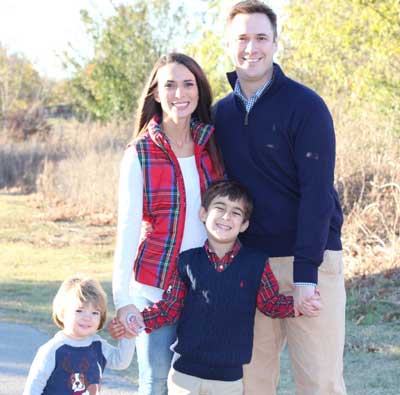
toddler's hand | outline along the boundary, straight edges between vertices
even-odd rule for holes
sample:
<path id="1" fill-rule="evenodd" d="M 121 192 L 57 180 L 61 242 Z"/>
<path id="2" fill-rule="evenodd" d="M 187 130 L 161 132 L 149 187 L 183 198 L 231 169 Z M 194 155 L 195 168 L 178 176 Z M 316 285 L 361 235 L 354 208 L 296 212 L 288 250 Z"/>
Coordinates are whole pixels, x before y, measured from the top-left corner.
<path id="1" fill-rule="evenodd" d="M 125 335 L 125 328 L 123 324 L 119 321 L 117 317 L 114 317 L 109 323 L 107 327 L 109 333 L 112 338 L 117 339 L 121 339 L 126 336 Z"/>

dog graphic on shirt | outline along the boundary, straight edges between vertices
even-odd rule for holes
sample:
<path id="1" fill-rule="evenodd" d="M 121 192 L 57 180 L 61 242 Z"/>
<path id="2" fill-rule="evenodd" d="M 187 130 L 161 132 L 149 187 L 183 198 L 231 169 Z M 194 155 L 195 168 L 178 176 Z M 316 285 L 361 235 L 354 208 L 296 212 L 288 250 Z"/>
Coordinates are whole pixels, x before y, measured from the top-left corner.
<path id="1" fill-rule="evenodd" d="M 63 362 L 62 366 L 64 371 L 68 372 L 70 374 L 68 380 L 68 386 L 72 391 L 71 395 L 99 395 L 100 385 L 98 384 L 89 384 L 85 375 L 90 365 L 87 359 L 83 359 L 83 360 L 79 366 L 79 372 L 74 371 L 71 367 L 69 358 L 66 357 Z"/>

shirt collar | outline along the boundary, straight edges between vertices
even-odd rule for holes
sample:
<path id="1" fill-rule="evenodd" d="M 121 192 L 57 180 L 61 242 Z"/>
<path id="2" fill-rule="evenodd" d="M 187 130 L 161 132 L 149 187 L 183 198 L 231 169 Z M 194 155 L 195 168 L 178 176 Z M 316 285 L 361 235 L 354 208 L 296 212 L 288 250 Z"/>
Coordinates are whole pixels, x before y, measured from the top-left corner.
<path id="1" fill-rule="evenodd" d="M 205 241 L 204 247 L 208 256 L 214 263 L 217 262 L 223 261 L 225 263 L 231 263 L 236 256 L 239 252 L 241 248 L 241 244 L 238 238 L 236 240 L 233 246 L 232 250 L 231 250 L 225 254 L 223 258 L 219 258 L 217 254 L 211 250 L 211 247 L 208 240 Z"/>
<path id="2" fill-rule="evenodd" d="M 248 98 L 244 95 L 240 85 L 239 79 L 236 79 L 236 81 L 234 87 L 234 94 L 240 98 L 246 108 L 246 111 L 249 112 L 255 103 L 262 95 L 268 88 L 271 84 L 273 80 L 273 74 L 271 78 L 271 79 L 267 80 L 252 96 Z"/>

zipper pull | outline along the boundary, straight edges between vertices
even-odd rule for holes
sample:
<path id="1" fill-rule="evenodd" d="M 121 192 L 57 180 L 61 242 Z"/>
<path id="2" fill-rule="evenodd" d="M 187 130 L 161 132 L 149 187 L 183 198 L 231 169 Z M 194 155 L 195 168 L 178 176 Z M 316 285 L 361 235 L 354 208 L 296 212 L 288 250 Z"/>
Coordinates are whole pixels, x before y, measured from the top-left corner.
<path id="1" fill-rule="evenodd" d="M 248 126 L 248 120 L 249 112 L 246 112 L 245 118 L 244 121 L 244 126 Z"/>

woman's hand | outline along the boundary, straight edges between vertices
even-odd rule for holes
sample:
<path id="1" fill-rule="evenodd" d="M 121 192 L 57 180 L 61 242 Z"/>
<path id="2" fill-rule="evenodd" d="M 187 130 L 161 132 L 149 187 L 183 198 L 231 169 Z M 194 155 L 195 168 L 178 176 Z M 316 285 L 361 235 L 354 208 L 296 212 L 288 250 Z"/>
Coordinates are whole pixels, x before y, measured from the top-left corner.
<path id="1" fill-rule="evenodd" d="M 143 318 L 139 310 L 135 305 L 131 304 L 118 309 L 117 314 L 117 318 L 122 324 L 125 328 L 125 337 L 128 338 L 136 337 L 144 326 Z M 132 315 L 136 318 L 132 320 Z"/>

